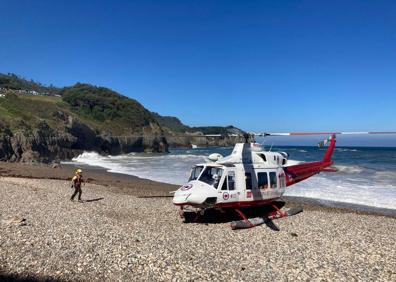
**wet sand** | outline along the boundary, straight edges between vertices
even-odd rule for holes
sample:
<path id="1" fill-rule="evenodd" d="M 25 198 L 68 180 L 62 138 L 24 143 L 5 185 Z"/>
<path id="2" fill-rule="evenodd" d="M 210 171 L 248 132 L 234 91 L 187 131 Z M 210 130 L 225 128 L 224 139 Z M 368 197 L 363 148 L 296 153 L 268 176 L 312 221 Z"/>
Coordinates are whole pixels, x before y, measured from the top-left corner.
<path id="1" fill-rule="evenodd" d="M 105 169 L 99 167 L 85 166 L 78 166 L 62 164 L 58 165 L 54 169 L 52 165 L 40 164 L 8 163 L 0 162 L 0 176 L 42 179 L 70 180 L 74 175 L 76 168 L 82 168 L 84 177 L 87 183 L 97 184 L 99 185 L 106 186 L 113 191 L 137 196 L 158 195 L 169 195 L 169 192 L 176 190 L 179 186 L 157 182 L 129 175 L 120 174 L 107 172 Z"/>

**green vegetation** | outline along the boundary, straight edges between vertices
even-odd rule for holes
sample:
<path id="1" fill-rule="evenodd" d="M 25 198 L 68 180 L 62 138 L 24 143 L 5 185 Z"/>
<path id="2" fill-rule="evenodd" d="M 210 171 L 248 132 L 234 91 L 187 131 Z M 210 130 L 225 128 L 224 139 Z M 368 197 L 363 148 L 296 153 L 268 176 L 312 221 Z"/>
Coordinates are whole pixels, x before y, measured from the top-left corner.
<path id="1" fill-rule="evenodd" d="M 192 132 L 201 132 L 204 134 L 225 134 L 223 135 L 230 134 L 238 134 L 242 133 L 242 131 L 232 126 L 223 127 L 217 126 L 207 126 L 205 127 L 191 127 L 189 131 Z"/>
<path id="2" fill-rule="evenodd" d="M 183 124 L 178 118 L 169 116 L 162 116 L 157 113 L 153 113 L 144 108 L 140 103 L 133 99 L 121 95 L 113 90 L 103 87 L 99 87 L 87 84 L 78 83 L 73 86 L 62 88 L 48 87 L 34 81 L 21 78 L 13 74 L 5 75 L 0 73 L 0 92 L 6 95 L 0 98 L 0 129 L 9 128 L 13 130 L 26 130 L 31 131 L 37 128 L 44 122 L 51 128 L 60 131 L 64 131 L 65 127 L 69 126 L 70 119 L 84 124 L 99 134 L 104 133 L 115 135 L 124 135 L 160 133 L 162 128 L 171 133 L 181 134 L 185 133 L 200 132 L 204 134 L 219 134 L 235 133 L 235 128 L 231 126 L 227 127 L 190 127 Z M 36 91 L 38 95 L 32 95 L 30 91 Z"/>
<path id="3" fill-rule="evenodd" d="M 61 124 L 59 122 L 55 117 L 55 114 L 60 111 L 64 111 L 63 106 L 61 102 L 61 98 L 55 97 L 35 96 L 31 96 L 18 94 L 12 91 L 7 91 L 5 97 L 0 98 L 0 115 L 2 122 L 1 127 L 6 128 L 6 127 L 15 130 L 31 130 L 35 128 L 43 121 L 44 121 L 54 128 L 59 128 Z"/>
<path id="4" fill-rule="evenodd" d="M 170 116 L 162 116 L 157 113 L 155 113 L 153 112 L 154 117 L 160 125 L 160 126 L 168 129 L 173 132 L 178 133 L 184 133 L 190 130 L 190 127 L 187 126 L 182 123 L 178 118 Z"/>
<path id="5" fill-rule="evenodd" d="M 148 151 L 153 152 L 167 152 L 169 146 L 190 146 L 191 142 L 205 146 L 222 144 L 224 146 L 232 143 L 233 139 L 221 138 L 196 138 L 191 136 L 183 137 L 184 134 L 194 133 L 203 134 L 220 134 L 234 133 L 239 130 L 232 127 L 190 127 L 185 125 L 176 117 L 164 116 L 148 111 L 137 101 L 121 95 L 110 89 L 86 84 L 78 83 L 73 86 L 61 88 L 50 87 L 12 75 L 0 75 L 0 160 L 31 162 L 29 161 L 48 162 L 58 160 L 71 159 L 85 150 L 114 155 L 123 153 Z"/>
<path id="6" fill-rule="evenodd" d="M 155 118 L 160 125 L 162 127 L 166 128 L 175 133 L 189 133 L 200 132 L 203 134 L 240 134 L 244 132 L 233 126 L 222 127 L 220 126 L 214 126 L 190 127 L 183 124 L 178 118 L 170 116 L 162 116 L 157 113 L 153 113 Z"/>
<path id="7" fill-rule="evenodd" d="M 59 94 L 60 89 L 55 87 L 51 85 L 49 86 L 45 86 L 38 82 L 36 82 L 32 80 L 28 80 L 11 73 L 7 74 L 1 74 L 0 72 L 0 88 L 3 88 L 12 90 L 16 90 L 35 91 L 39 93 L 45 93 L 51 95 Z"/>
<path id="8" fill-rule="evenodd" d="M 63 99 L 69 106 L 72 111 L 78 115 L 93 122 L 102 124 L 102 129 L 106 129 L 107 131 L 120 133 L 125 131 L 132 133 L 137 131 L 140 132 L 143 126 L 144 127 L 156 122 L 151 113 L 135 100 L 123 96 L 107 88 L 94 86 L 87 84 L 78 83 L 71 87 L 63 88 L 61 92 Z"/>

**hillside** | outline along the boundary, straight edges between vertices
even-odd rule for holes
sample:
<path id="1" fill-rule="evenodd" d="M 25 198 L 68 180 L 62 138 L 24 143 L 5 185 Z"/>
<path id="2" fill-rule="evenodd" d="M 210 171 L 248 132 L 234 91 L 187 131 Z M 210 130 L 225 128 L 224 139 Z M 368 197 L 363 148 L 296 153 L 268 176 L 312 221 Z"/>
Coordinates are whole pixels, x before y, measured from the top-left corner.
<path id="1" fill-rule="evenodd" d="M 170 116 L 162 116 L 157 113 L 153 112 L 153 114 L 159 125 L 175 133 L 191 133 L 214 134 L 221 134 L 225 135 L 230 134 L 243 134 L 243 131 L 231 125 L 226 127 L 216 126 L 209 126 L 191 127 L 184 124 L 176 117 Z"/>
<path id="2" fill-rule="evenodd" d="M 96 128 L 114 135 L 153 133 L 162 133 L 154 116 L 138 102 L 135 100 L 121 95 L 107 88 L 94 86 L 87 84 L 78 83 L 71 87 L 65 87 L 60 92 L 64 101 L 67 105 L 69 109 L 80 117 L 94 124 Z M 152 127 L 153 132 L 147 132 L 147 127 Z"/>
<path id="3" fill-rule="evenodd" d="M 51 85 L 49 86 L 42 85 L 42 84 L 33 80 L 28 80 L 11 73 L 7 74 L 0 74 L 0 89 L 19 90 L 26 91 L 35 92 L 47 95 L 56 95 L 60 93 L 60 88 L 55 87 Z"/>
<path id="4" fill-rule="evenodd" d="M 84 151 L 95 151 L 99 153 L 116 155 L 123 153 L 148 151 L 155 152 L 167 152 L 169 146 L 190 146 L 195 143 L 202 146 L 219 145 L 232 145 L 236 139 L 226 137 L 218 139 L 203 137 L 190 137 L 192 133 L 200 135 L 209 134 L 214 131 L 226 134 L 232 127 L 190 127 L 183 124 L 176 117 L 163 117 L 146 109 L 137 101 L 122 95 L 108 88 L 79 83 L 69 87 L 60 88 L 50 87 L 12 75 L 0 75 L 0 160 L 7 161 L 32 161 L 47 162 L 72 158 Z"/>
<path id="5" fill-rule="evenodd" d="M 187 130 L 188 132 L 190 128 L 182 123 L 177 117 L 169 116 L 162 116 L 159 114 L 154 112 L 152 113 L 154 117 L 160 125 L 161 126 L 175 133 L 185 133 Z"/>

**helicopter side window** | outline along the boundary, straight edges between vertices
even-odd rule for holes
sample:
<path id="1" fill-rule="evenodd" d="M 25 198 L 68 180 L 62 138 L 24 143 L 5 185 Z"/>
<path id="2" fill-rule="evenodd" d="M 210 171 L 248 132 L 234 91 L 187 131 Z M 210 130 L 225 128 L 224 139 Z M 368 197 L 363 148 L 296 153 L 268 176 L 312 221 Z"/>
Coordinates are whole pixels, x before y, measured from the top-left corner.
<path id="1" fill-rule="evenodd" d="M 268 187 L 268 177 L 266 172 L 262 172 L 258 173 L 258 185 L 259 189 L 267 189 Z"/>
<path id="2" fill-rule="evenodd" d="M 221 190 L 227 190 L 228 189 L 228 185 L 227 176 L 224 180 Z"/>
<path id="3" fill-rule="evenodd" d="M 220 181 L 221 177 L 223 173 L 223 169 L 222 168 L 214 167 L 208 167 L 210 166 L 206 167 L 199 178 L 199 181 L 201 181 L 210 185 L 216 188 L 217 188 Z"/>
<path id="4" fill-rule="evenodd" d="M 221 190 L 234 190 L 235 188 L 235 172 L 231 171 L 229 171 L 227 176 L 224 180 L 223 184 L 221 188 Z"/>
<path id="5" fill-rule="evenodd" d="M 277 186 L 277 179 L 276 172 L 271 172 L 269 173 L 270 179 L 270 187 L 272 188 L 276 188 Z"/>
<path id="6" fill-rule="evenodd" d="M 193 169 L 192 169 L 190 177 L 188 181 L 190 181 L 198 179 L 199 176 L 203 168 L 203 166 L 195 166 L 197 167 L 193 167 Z"/>
<path id="7" fill-rule="evenodd" d="M 247 190 L 251 190 L 252 188 L 252 180 L 251 173 L 245 173 L 245 178 L 246 188 Z"/>

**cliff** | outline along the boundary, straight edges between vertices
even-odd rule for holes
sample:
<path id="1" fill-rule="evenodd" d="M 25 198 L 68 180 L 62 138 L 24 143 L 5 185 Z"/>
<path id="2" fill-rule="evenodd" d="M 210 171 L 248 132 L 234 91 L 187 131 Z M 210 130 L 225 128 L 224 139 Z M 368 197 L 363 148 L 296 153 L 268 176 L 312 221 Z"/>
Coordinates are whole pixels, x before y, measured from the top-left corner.
<path id="1" fill-rule="evenodd" d="M 6 161 L 41 162 L 47 162 L 71 159 L 85 150 L 114 155 L 123 153 L 148 151 L 153 152 L 167 152 L 168 146 L 166 139 L 162 137 L 163 131 L 149 111 L 136 101 L 123 96 L 109 89 L 85 84 L 76 84 L 76 85 L 59 90 L 58 94 L 45 96 L 31 90 L 2 88 L 0 100 L 0 160 Z"/>

